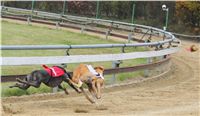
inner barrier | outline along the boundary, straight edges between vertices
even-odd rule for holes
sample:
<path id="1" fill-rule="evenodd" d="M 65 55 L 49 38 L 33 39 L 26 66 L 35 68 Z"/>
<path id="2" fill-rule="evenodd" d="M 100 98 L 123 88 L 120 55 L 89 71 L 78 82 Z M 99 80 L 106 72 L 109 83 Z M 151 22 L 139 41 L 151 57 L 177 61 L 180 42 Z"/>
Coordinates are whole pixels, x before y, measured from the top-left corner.
<path id="1" fill-rule="evenodd" d="M 106 40 L 108 36 L 115 36 L 121 38 L 127 39 L 129 43 L 121 44 L 106 44 L 84 45 L 22 45 L 18 46 L 14 45 L 2 45 L 0 50 L 36 50 L 59 49 L 74 49 L 109 48 L 121 47 L 123 52 L 124 47 L 149 47 L 149 49 L 145 51 L 141 52 L 122 53 L 116 54 L 89 55 L 74 55 L 70 56 L 38 57 L 2 57 L 1 64 L 2 66 L 15 65 L 26 65 L 49 64 L 71 63 L 92 62 L 113 61 L 132 59 L 139 58 L 143 58 L 162 57 L 177 52 L 181 43 L 174 35 L 169 32 L 149 26 L 128 23 L 116 21 L 83 17 L 66 15 L 62 15 L 54 13 L 49 13 L 47 12 L 15 8 L 3 6 L 1 12 L 2 18 L 8 18 L 26 21 L 30 24 L 32 22 L 41 23 L 58 26 L 71 28 L 81 30 L 81 34 L 85 31 L 106 35 Z M 130 43 L 129 44 L 130 40 L 137 41 L 141 43 Z M 126 33 L 119 33 L 115 30 L 126 31 Z M 141 34 L 140 36 L 136 37 L 136 34 Z M 101 29 L 98 25 L 104 26 Z M 155 39 L 155 37 L 159 37 L 159 40 Z"/>

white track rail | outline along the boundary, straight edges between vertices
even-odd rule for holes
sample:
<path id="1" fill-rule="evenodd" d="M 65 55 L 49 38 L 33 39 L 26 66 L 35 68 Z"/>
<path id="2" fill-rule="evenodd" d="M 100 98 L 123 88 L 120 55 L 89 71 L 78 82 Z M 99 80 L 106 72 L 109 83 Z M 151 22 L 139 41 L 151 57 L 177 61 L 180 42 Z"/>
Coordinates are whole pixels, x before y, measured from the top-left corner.
<path id="1" fill-rule="evenodd" d="M 5 45 L 1 46 L 2 51 L 3 50 L 25 50 L 30 49 L 28 50 L 35 49 L 80 49 L 84 48 L 88 49 L 95 48 L 101 48 L 126 47 L 130 47 L 153 46 L 157 46 L 169 44 L 169 45 L 174 42 L 179 44 L 175 47 L 167 48 L 161 50 L 155 51 L 134 52 L 130 53 L 109 54 L 95 55 L 83 55 L 63 56 L 59 56 L 37 57 L 1 57 L 1 64 L 2 66 L 13 65 L 29 65 L 46 64 L 50 64 L 71 63 L 75 63 L 92 62 L 113 61 L 119 60 L 123 60 L 139 58 L 148 58 L 153 57 L 162 56 L 174 53 L 178 51 L 180 43 L 179 40 L 174 37 L 174 35 L 169 32 L 149 26 L 140 25 L 136 24 L 132 24 L 123 22 L 98 19 L 83 17 L 72 16 L 66 15 L 62 15 L 58 14 L 39 11 L 36 11 L 32 12 L 32 10 L 21 9 L 8 7 L 3 7 L 1 15 L 2 14 L 6 14 L 6 12 L 13 12 L 17 14 L 17 11 L 20 12 L 19 15 L 21 14 L 24 15 L 29 14 L 27 15 L 29 18 L 29 15 L 37 17 L 37 16 L 41 16 L 53 18 L 57 18 L 59 20 L 64 19 L 78 21 L 89 22 L 97 24 L 101 24 L 106 26 L 113 25 L 118 25 L 119 29 L 123 29 L 125 28 L 131 31 L 132 30 L 138 28 L 140 28 L 142 32 L 150 34 L 157 32 L 160 36 L 164 36 L 163 40 L 147 43 L 123 44 L 101 45 L 75 45 L 53 46 L 21 46 L 7 46 Z"/>
<path id="2" fill-rule="evenodd" d="M 53 64 L 70 63 L 76 63 L 93 62 L 111 61 L 122 60 L 124 60 L 140 58 L 146 58 L 153 57 L 162 56 L 174 53 L 178 51 L 180 49 L 178 48 L 169 48 L 171 49 L 166 49 L 158 51 L 154 51 L 138 52 L 129 53 L 113 54 L 94 55 L 82 55 L 64 56 L 57 56 L 39 57 L 4 57 L 3 56 L 1 65 L 30 65 L 47 64 Z"/>

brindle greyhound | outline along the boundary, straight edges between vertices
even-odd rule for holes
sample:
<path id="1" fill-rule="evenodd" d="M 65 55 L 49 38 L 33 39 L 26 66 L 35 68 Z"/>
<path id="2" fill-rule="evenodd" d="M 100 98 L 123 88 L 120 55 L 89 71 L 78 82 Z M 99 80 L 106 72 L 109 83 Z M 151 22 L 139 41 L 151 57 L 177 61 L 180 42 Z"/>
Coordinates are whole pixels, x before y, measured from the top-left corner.
<path id="1" fill-rule="evenodd" d="M 51 87 L 57 87 L 57 86 L 61 89 L 65 91 L 66 94 L 69 94 L 67 90 L 61 86 L 61 84 L 63 81 L 68 83 L 76 92 L 80 93 L 81 91 L 77 89 L 74 85 L 69 82 L 69 79 L 71 79 L 70 73 L 69 75 L 64 68 L 57 66 L 58 67 L 64 71 L 64 74 L 60 76 L 55 78 L 51 76 L 44 70 L 36 70 L 27 75 L 27 77 L 22 80 L 18 78 L 16 80 L 19 82 L 14 85 L 9 87 L 11 88 L 15 87 L 19 87 L 21 89 L 25 90 L 29 88 L 31 86 L 33 86 L 37 88 L 40 87 L 41 83 L 43 83 L 48 86 Z"/>

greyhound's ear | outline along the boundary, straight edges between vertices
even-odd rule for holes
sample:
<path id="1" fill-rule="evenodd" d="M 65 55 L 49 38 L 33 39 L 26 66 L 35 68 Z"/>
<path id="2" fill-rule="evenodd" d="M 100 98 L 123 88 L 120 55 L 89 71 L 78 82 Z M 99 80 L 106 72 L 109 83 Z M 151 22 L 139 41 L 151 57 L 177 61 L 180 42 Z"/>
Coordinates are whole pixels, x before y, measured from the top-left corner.
<path id="1" fill-rule="evenodd" d="M 103 66 L 99 66 L 94 68 L 95 69 L 99 69 L 103 71 L 104 71 L 104 67 Z"/>

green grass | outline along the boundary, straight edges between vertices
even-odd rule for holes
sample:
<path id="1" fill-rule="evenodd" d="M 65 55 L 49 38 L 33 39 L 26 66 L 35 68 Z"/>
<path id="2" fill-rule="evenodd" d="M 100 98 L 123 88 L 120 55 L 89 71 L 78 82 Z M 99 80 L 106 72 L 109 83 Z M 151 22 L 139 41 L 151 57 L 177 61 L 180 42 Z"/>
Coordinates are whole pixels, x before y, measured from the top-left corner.
<path id="1" fill-rule="evenodd" d="M 41 27 L 30 25 L 13 23 L 5 21 L 2 21 L 2 40 L 1 40 L 3 45 L 66 45 L 89 44 L 102 44 L 121 43 L 113 40 L 108 40 L 95 36 L 88 35 L 84 34 L 70 32 L 65 30 L 58 30 L 45 27 Z M 19 56 L 17 57 L 26 56 L 61 56 L 65 55 L 66 50 L 10 50 L 3 50 L 1 55 L 5 57 L 12 56 Z M 31 87 L 26 91 L 15 88 L 11 89 L 7 87 L 14 84 L 12 83 L 2 83 L 2 97 L 9 96 L 13 96 L 13 95 L 17 96 L 21 95 L 37 93 L 49 92 L 52 90 L 48 87 L 42 84 L 40 88 Z M 41 69 L 41 65 L 34 65 L 32 66 L 3 66 L 1 71 L 2 75 L 12 75 L 27 74 L 36 69 Z M 122 48 L 106 48 L 104 49 L 73 49 L 69 51 L 70 55 L 91 54 L 105 54 L 120 53 Z M 117 80 L 120 81 L 126 80 L 127 78 L 134 77 L 142 75 L 142 71 L 137 72 L 117 74 Z M 133 59 L 129 60 L 125 60 L 119 67 L 131 66 L 143 63 L 147 63 L 145 59 Z M 101 65 L 107 68 L 112 68 L 112 62 L 98 62 L 92 63 L 88 62 L 94 66 Z M 125 51 L 127 52 L 142 51 L 145 49 L 141 47 L 139 48 L 126 48 Z M 68 64 L 67 70 L 72 71 L 79 63 L 74 64 Z M 109 75 L 104 77 L 108 80 L 113 76 Z"/>
<path id="2" fill-rule="evenodd" d="M 115 74 L 115 83 L 119 83 L 126 80 L 132 79 L 134 77 L 142 76 L 144 71 L 142 69 L 141 71 L 131 72 L 123 73 Z M 106 85 L 113 84 L 113 75 L 112 74 L 110 75 L 106 75 L 106 80 L 105 78 L 106 81 Z"/>
<path id="3" fill-rule="evenodd" d="M 32 26 L 24 24 L 25 25 L 13 23 L 5 21 L 2 21 L 2 44 L 5 45 L 67 45 L 88 44 L 96 44 L 121 43 L 116 41 L 103 39 L 96 36 L 92 36 L 84 34 L 70 32 L 65 30 L 58 30 L 45 27 Z M 24 56 L 61 56 L 65 55 L 66 51 L 64 50 L 11 50 L 5 50 L 3 51 L 2 52 L 2 56 L 19 56 L 17 57 Z M 6 66 L 2 67 L 2 75 L 11 75 L 22 74 L 26 74 L 33 70 L 37 69 L 41 69 L 41 65 L 35 65 L 33 66 Z M 106 48 L 104 49 L 73 49 L 69 51 L 70 55 L 91 54 L 104 54 L 119 53 L 121 52 L 121 48 Z M 137 63 L 143 63 L 146 61 L 143 59 L 139 59 L 135 60 L 130 60 L 124 61 L 123 66 L 127 66 L 136 64 Z M 125 50 L 126 52 L 141 51 L 145 49 L 143 48 L 126 48 Z M 111 62 L 101 62 L 101 66 L 102 65 L 106 68 L 111 68 L 112 64 Z M 68 66 L 68 70 L 72 71 L 77 65 L 78 64 L 69 64 Z M 99 62 L 95 63 L 91 63 L 89 64 L 95 65 L 99 65 Z"/>
<path id="4" fill-rule="evenodd" d="M 52 88 L 49 87 L 43 84 L 41 84 L 41 86 L 39 88 L 31 87 L 26 90 L 24 90 L 17 88 L 9 88 L 9 86 L 16 84 L 13 82 L 9 82 L 7 83 L 3 83 L 1 84 L 2 88 L 2 92 L 1 90 L 2 97 L 18 96 L 24 95 L 28 95 L 38 93 L 47 93 L 52 92 Z M 66 86 L 68 85 L 62 83 L 63 86 L 64 84 L 64 87 L 70 88 Z M 61 89 L 60 91 L 62 91 Z"/>
<path id="5" fill-rule="evenodd" d="M 2 44 L 11 45 L 23 45 L 21 44 L 30 45 L 44 45 L 42 44 L 48 45 L 52 45 L 59 44 L 63 45 L 80 44 L 93 44 L 114 43 L 118 43 L 116 42 L 111 40 L 105 41 L 96 36 L 92 36 L 84 34 L 70 32 L 65 30 L 58 30 L 45 27 L 41 27 L 28 25 L 16 24 L 4 21 L 2 21 Z"/>

